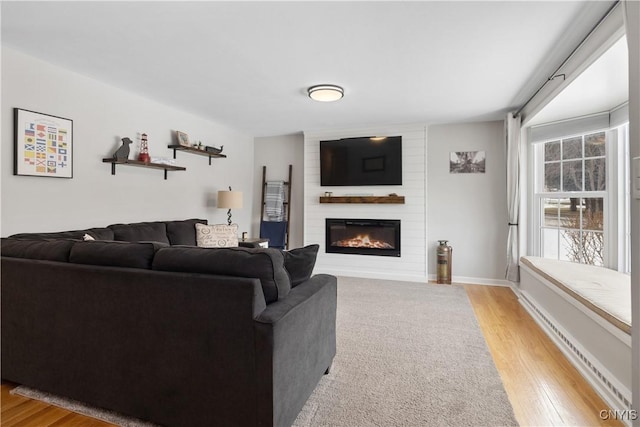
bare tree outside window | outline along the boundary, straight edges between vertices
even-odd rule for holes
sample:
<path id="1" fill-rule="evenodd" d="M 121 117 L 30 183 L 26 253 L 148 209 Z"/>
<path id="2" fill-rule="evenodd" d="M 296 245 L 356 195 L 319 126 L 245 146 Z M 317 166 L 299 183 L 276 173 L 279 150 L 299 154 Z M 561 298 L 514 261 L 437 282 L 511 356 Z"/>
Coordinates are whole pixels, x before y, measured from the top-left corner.
<path id="1" fill-rule="evenodd" d="M 583 191 L 583 184 L 582 180 L 583 176 L 582 160 L 576 161 L 567 161 L 562 163 L 562 190 L 566 192 L 569 191 Z"/>
<path id="2" fill-rule="evenodd" d="M 544 147 L 545 147 L 545 162 L 553 161 L 557 161 L 561 160 L 560 152 L 560 147 L 561 141 L 554 141 L 552 142 L 547 142 Z"/>
<path id="3" fill-rule="evenodd" d="M 606 136 L 604 131 L 588 135 L 547 142 L 544 146 L 544 191 L 550 193 L 558 193 L 558 197 L 542 199 L 544 210 L 544 226 L 543 253 L 557 254 L 560 259 L 567 259 L 574 262 L 596 265 L 604 265 L 604 199 L 600 197 L 584 197 L 590 192 L 606 192 Z M 555 227 L 561 238 L 550 238 L 555 233 L 549 234 Z M 556 249 L 545 247 L 558 245 Z"/>
<path id="4" fill-rule="evenodd" d="M 563 218 L 562 226 L 565 228 L 561 234 L 566 244 L 567 256 L 570 261 L 600 266 L 604 265 L 603 202 L 603 198 L 584 198 L 579 200 L 579 206 L 576 210 L 576 214 Z"/>

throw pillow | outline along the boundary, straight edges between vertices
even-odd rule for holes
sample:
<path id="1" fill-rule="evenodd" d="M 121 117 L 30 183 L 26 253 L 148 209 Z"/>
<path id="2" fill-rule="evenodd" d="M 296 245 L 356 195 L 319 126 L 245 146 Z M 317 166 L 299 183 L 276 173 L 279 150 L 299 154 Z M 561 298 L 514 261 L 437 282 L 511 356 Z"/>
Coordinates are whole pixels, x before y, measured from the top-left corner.
<path id="1" fill-rule="evenodd" d="M 223 224 L 216 224 L 208 225 L 196 223 L 196 242 L 198 247 L 238 247 L 238 225 L 236 224 L 229 225 Z"/>
<path id="2" fill-rule="evenodd" d="M 302 283 L 311 277 L 319 248 L 319 244 L 313 244 L 302 248 L 298 248 L 287 251 L 283 251 L 284 259 L 284 266 L 289 274 L 292 288 Z"/>

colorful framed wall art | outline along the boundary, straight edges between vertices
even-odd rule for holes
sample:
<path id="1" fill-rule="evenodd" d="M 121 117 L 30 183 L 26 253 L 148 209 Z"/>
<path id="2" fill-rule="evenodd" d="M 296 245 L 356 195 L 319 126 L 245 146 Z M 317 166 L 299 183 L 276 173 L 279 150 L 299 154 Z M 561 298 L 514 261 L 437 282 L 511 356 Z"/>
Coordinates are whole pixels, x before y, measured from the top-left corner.
<path id="1" fill-rule="evenodd" d="M 14 156 L 14 175 L 37 176 L 64 178 L 73 178 L 73 120 L 17 108 L 14 108 L 14 133 L 15 137 Z"/>

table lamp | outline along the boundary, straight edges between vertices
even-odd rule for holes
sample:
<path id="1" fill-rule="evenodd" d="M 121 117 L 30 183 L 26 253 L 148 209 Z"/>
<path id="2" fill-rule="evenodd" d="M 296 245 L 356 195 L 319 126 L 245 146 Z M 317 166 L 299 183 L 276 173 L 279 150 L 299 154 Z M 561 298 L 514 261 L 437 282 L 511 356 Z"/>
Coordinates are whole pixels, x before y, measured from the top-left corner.
<path id="1" fill-rule="evenodd" d="M 227 216 L 228 220 L 228 224 L 231 225 L 232 221 L 231 209 L 237 209 L 242 208 L 243 204 L 242 196 L 242 192 L 238 191 L 232 191 L 230 186 L 228 191 L 218 191 L 217 200 L 217 207 L 220 208 L 228 209 Z"/>

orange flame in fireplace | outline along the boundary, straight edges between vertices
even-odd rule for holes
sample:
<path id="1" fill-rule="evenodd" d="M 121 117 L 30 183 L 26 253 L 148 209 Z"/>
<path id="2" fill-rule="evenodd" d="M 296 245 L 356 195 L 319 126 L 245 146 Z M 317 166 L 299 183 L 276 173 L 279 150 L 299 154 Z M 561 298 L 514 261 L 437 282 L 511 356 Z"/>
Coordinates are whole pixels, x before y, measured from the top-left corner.
<path id="1" fill-rule="evenodd" d="M 332 243 L 333 246 L 344 247 L 364 248 L 387 249 L 394 249 L 394 247 L 388 243 L 381 240 L 371 239 L 369 235 L 358 235 L 352 238 L 340 240 Z"/>

